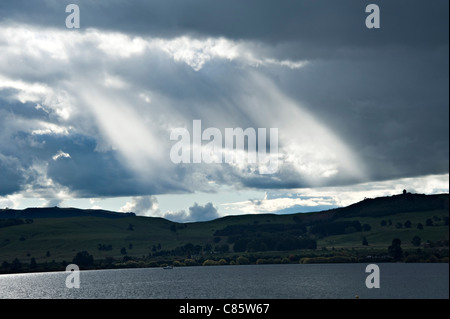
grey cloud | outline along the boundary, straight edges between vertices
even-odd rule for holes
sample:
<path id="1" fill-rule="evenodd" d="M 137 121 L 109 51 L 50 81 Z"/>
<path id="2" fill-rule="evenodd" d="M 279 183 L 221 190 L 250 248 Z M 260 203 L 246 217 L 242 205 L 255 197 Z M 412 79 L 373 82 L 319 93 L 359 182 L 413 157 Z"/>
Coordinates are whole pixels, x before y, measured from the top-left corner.
<path id="1" fill-rule="evenodd" d="M 218 213 L 217 208 L 216 209 L 210 201 L 204 206 L 199 205 L 195 202 L 193 206 L 189 207 L 189 212 L 182 210 L 178 212 L 166 212 L 163 217 L 170 220 L 178 222 L 202 221 L 206 221 L 215 219 L 220 217 Z"/>
<path id="2" fill-rule="evenodd" d="M 63 205 L 64 201 L 63 199 L 57 198 L 53 198 L 49 200 L 42 206 L 45 207 L 61 207 Z"/>
<path id="3" fill-rule="evenodd" d="M 189 215 L 191 219 L 199 221 L 208 220 L 214 219 L 219 217 L 217 210 L 210 201 L 205 206 L 201 206 L 196 203 L 191 207 L 189 209 Z"/>
<path id="4" fill-rule="evenodd" d="M 20 190 L 22 185 L 26 181 L 21 171 L 21 165 L 20 160 L 16 158 L 11 156 L 5 156 L 0 151 L 0 170 L 1 174 L 0 183 L 0 196 L 14 193 Z"/>
<path id="5" fill-rule="evenodd" d="M 90 27 L 142 34 L 150 34 L 157 37 L 172 37 L 182 34 L 193 34 L 201 36 L 222 36 L 235 39 L 258 40 L 274 43 L 295 42 L 301 41 L 316 54 L 318 49 L 340 48 L 348 46 L 362 47 L 387 44 L 430 45 L 441 43 L 444 35 L 448 38 L 448 2 L 444 0 L 435 0 L 432 5 L 426 1 L 417 0 L 413 1 L 399 0 L 395 1 L 381 0 L 376 2 L 380 7 L 382 15 L 382 28 L 375 33 L 367 30 L 364 24 L 366 15 L 365 8 L 372 1 L 357 1 L 353 0 L 337 1 L 322 0 L 318 1 L 303 0 L 299 1 L 252 0 L 246 1 L 235 0 L 221 1 L 197 0 L 155 1 L 123 0 L 111 1 L 91 1 L 75 0 L 71 2 L 80 5 L 82 13 L 82 27 L 86 28 Z M 3 1 L 0 6 L 1 18 L 33 24 L 39 24 L 64 27 L 66 3 L 59 1 Z"/>
<path id="6" fill-rule="evenodd" d="M 297 77 L 294 85 L 288 82 L 292 79 L 289 74 L 283 82 L 291 94 L 304 101 L 306 106 L 347 142 L 371 168 L 372 179 L 381 179 L 443 173 L 448 172 L 448 115 L 448 59 L 443 58 L 448 55 L 448 46 L 437 49 L 421 50 L 415 51 L 391 50 L 389 57 L 384 50 L 378 59 L 362 59 L 358 61 L 332 60 L 312 65 Z"/>
<path id="7" fill-rule="evenodd" d="M 139 197 L 133 197 L 131 202 L 129 202 L 119 210 L 125 212 L 133 212 L 137 215 L 144 216 L 153 216 L 159 213 L 158 202 L 157 198 L 154 196 L 143 196 Z"/>
<path id="8" fill-rule="evenodd" d="M 168 136 L 170 126 L 190 126 L 193 119 L 202 119 L 203 127 L 269 127 L 278 113 L 283 111 L 285 101 L 279 101 L 264 110 L 263 104 L 273 90 L 278 90 L 310 113 L 347 145 L 367 167 L 366 181 L 443 173 L 448 173 L 448 1 L 378 1 L 382 12 L 382 29 L 370 31 L 364 27 L 364 1 L 222 1 L 173 1 L 169 3 L 152 1 L 78 1 L 82 10 L 82 31 L 67 31 L 64 26 L 64 3 L 57 1 L 18 1 L 1 1 L 0 10 L 1 27 L 23 23 L 39 27 L 48 26 L 81 35 L 91 26 L 103 31 L 113 30 L 133 35 L 169 38 L 187 35 L 197 39 L 222 36 L 245 44 L 253 53 L 276 59 L 309 60 L 310 64 L 298 70 L 269 65 L 256 67 L 237 59 L 211 58 L 197 72 L 183 60 L 178 61 L 155 48 L 146 48 L 142 53 L 123 58 L 107 54 L 93 42 L 83 41 L 82 47 L 69 49 L 67 60 L 50 57 L 52 53 L 28 54 L 24 42 L 19 52 L 3 47 L 0 68 L 1 75 L 29 83 L 44 82 L 63 103 L 46 101 L 43 95 L 38 102 L 18 103 L 14 98 L 19 90 L 1 88 L 0 121 L 0 168 L 2 175 L 10 178 L 0 180 L 0 193 L 11 194 L 32 185 L 44 191 L 34 167 L 36 159 L 48 163 L 46 175 L 62 187 L 67 187 L 77 196 L 124 196 L 203 191 L 214 191 L 207 181 L 239 188 L 298 188 L 312 185 L 291 165 L 282 166 L 278 173 L 270 176 L 259 176 L 225 165 L 172 165 L 167 156 L 152 161 L 151 153 L 167 154 L 171 145 Z M 134 126 L 132 121 L 121 126 L 126 117 L 115 119 L 118 127 L 104 127 L 114 109 L 120 116 L 128 110 L 135 111 L 155 140 L 152 151 L 141 163 L 147 174 L 132 170 L 130 162 L 141 155 L 146 139 L 137 144 L 138 134 L 128 141 L 136 148 L 132 154 L 118 150 L 115 140 L 106 134 L 120 130 L 125 133 Z M 319 185 L 346 185 L 360 181 L 341 169 L 337 175 L 316 181 Z M 42 127 L 42 121 L 70 129 L 68 135 L 52 134 L 32 135 L 32 131 Z M 128 88 L 105 88 L 103 78 L 106 74 L 119 77 Z M 291 134 L 305 135 L 303 118 L 292 115 L 299 128 Z M 63 119 L 57 111 L 61 104 L 71 112 L 69 119 Z M 50 159 L 60 150 L 70 154 L 71 158 Z M 142 103 L 138 95 L 143 92 L 151 97 L 151 104 Z M 101 116 L 94 114 L 97 104 L 103 104 Z M 259 78 L 269 79 L 269 85 L 254 82 Z M 119 53 L 126 48 L 114 48 L 113 53 Z M 36 104 L 41 102 L 44 109 L 36 109 Z M 22 66 L 10 61 L 23 60 Z M 180 216 L 196 214 L 194 210 Z M 99 94 L 97 102 L 91 93 Z M 70 97 L 65 101 L 64 92 Z"/>

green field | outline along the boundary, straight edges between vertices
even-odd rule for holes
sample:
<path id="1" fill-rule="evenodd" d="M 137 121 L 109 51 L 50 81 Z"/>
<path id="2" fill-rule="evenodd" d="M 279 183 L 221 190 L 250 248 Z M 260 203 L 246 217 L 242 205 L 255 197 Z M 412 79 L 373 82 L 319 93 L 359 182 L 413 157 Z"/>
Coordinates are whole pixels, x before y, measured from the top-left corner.
<path id="1" fill-rule="evenodd" d="M 407 205 L 399 198 L 384 198 L 377 201 L 367 201 L 347 208 L 316 213 L 281 215 L 245 215 L 221 218 L 213 221 L 181 224 L 158 218 L 131 216 L 120 218 L 86 217 L 42 218 L 34 218 L 32 222 L 0 228 L 0 263 L 11 263 L 15 258 L 25 265 L 33 258 L 38 264 L 53 263 L 70 263 L 78 252 L 87 251 L 97 263 L 103 260 L 109 260 L 118 263 L 131 260 L 140 261 L 144 265 L 164 262 L 168 263 L 178 260 L 180 265 L 186 260 L 194 260 L 201 264 L 207 259 L 229 263 L 239 256 L 248 256 L 252 262 L 267 260 L 288 262 L 298 262 L 301 257 L 346 255 L 361 256 L 373 254 L 386 255 L 388 247 L 394 238 L 400 239 L 405 252 L 414 252 L 420 249 L 436 254 L 444 261 L 448 261 L 448 241 L 449 237 L 448 218 L 448 194 L 422 197 L 410 197 Z M 313 232 L 316 225 L 334 225 L 356 221 L 363 225 L 369 225 L 370 230 L 358 230 L 348 227 L 339 234 L 327 235 Z M 295 244 L 298 237 L 315 241 L 317 247 L 313 249 L 290 249 L 285 243 Z M 421 240 L 420 246 L 414 246 L 411 241 L 417 235 Z M 238 251 L 236 246 L 239 241 L 247 245 Z M 368 242 L 367 246 L 362 244 L 364 236 Z M 431 220 L 433 225 L 426 226 L 427 220 Z M 410 205 L 410 200 L 415 200 L 417 205 Z M 428 210 L 423 210 L 427 205 L 426 201 L 430 201 Z M 265 241 L 269 244 L 261 246 L 259 242 Z M 419 223 L 423 224 L 423 229 L 417 229 Z M 410 229 L 405 226 L 406 222 L 410 221 Z M 272 243 L 278 248 L 269 248 Z M 421 209 L 415 211 L 416 206 Z M 382 226 L 384 220 L 386 225 Z"/>
<path id="2" fill-rule="evenodd" d="M 433 211 L 403 213 L 387 216 L 382 218 L 364 217 L 357 217 L 361 224 L 367 224 L 371 226 L 371 231 L 348 234 L 327 237 L 319 241 L 318 245 L 321 246 L 331 247 L 330 246 L 347 248 L 352 247 L 360 247 L 364 236 L 371 247 L 377 247 L 384 248 L 391 244 L 393 238 L 399 238 L 402 242 L 402 247 L 414 247 L 411 243 L 412 238 L 417 235 L 422 238 L 422 242 L 431 241 L 433 242 L 443 240 L 448 240 L 449 236 L 449 228 L 445 224 L 443 220 L 444 215 L 448 217 L 448 211 L 438 210 Z M 426 220 L 435 217 L 441 220 L 432 222 L 434 226 L 426 227 Z M 392 226 L 381 226 L 381 220 L 391 220 Z M 411 228 L 405 228 L 404 223 L 409 220 L 411 223 Z M 417 229 L 418 222 L 425 227 L 421 230 Z M 396 228 L 396 223 L 401 223 L 403 228 Z"/>

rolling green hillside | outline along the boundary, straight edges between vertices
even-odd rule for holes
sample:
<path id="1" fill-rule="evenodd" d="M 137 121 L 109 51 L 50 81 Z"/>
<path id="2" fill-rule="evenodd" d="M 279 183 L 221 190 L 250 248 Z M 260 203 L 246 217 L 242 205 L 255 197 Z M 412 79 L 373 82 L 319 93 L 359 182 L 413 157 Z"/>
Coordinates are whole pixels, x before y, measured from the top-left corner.
<path id="1" fill-rule="evenodd" d="M 345 255 L 343 251 L 352 256 L 370 254 L 386 255 L 388 247 L 394 238 L 400 238 L 404 251 L 439 250 L 439 257 L 448 257 L 448 240 L 449 194 L 435 195 L 404 194 L 395 196 L 366 200 L 347 207 L 320 212 L 283 215 L 270 214 L 231 216 L 218 219 L 212 221 L 180 224 L 160 218 L 141 217 L 131 214 L 118 217 L 113 213 L 104 215 L 97 213 L 90 215 L 87 210 L 65 218 L 65 209 L 52 208 L 52 218 L 48 218 L 48 212 L 33 210 L 34 215 L 28 211 L 14 211 L 15 218 L 11 219 L 11 210 L 0 210 L 0 263 L 6 268 L 16 259 L 26 266 L 33 257 L 37 264 L 51 264 L 70 263 L 78 252 L 85 251 L 92 255 L 96 264 L 108 265 L 138 262 L 142 265 L 158 265 L 177 261 L 181 264 L 202 264 L 207 260 L 229 262 L 239 256 L 262 259 L 269 258 L 280 260 L 299 262 L 301 257 Z M 420 237 L 420 245 L 414 246 L 411 241 L 416 236 Z M 364 237 L 368 245 L 362 245 Z"/>

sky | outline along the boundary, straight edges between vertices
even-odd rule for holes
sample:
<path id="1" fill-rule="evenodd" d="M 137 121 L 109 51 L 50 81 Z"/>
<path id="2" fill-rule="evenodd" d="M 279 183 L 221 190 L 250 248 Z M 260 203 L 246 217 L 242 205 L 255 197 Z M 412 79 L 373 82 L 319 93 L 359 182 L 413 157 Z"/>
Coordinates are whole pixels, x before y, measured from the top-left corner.
<path id="1" fill-rule="evenodd" d="M 367 197 L 388 196 L 407 191 L 428 194 L 449 192 L 449 5 L 447 0 L 372 0 L 313 1 L 305 0 L 233 0 L 221 1 L 199 0 L 145 1 L 131 0 L 62 1 L 52 0 L 1 0 L 0 5 L 0 208 L 53 207 L 98 208 L 167 218 L 178 222 L 201 221 L 238 214 L 311 212 L 352 204 Z M 225 147 L 226 129 L 253 129 L 258 135 L 258 151 L 265 149 L 277 166 L 273 174 L 264 174 L 265 161 L 207 162 L 192 163 L 195 151 L 213 145 L 212 138 L 195 139 L 194 120 L 201 120 L 201 133 L 210 127 L 221 134 L 214 142 L 223 142 L 222 155 L 235 150 Z M 170 154 L 182 137 L 171 139 L 171 133 L 182 128 L 189 135 L 191 163 L 175 163 Z M 376 3 L 380 10 L 380 28 L 366 28 L 366 5 Z M 80 28 L 66 28 L 66 5 L 77 4 L 80 10 Z M 277 149 L 268 134 L 260 144 L 260 128 L 277 129 Z M 250 158 L 250 137 L 243 151 Z"/>

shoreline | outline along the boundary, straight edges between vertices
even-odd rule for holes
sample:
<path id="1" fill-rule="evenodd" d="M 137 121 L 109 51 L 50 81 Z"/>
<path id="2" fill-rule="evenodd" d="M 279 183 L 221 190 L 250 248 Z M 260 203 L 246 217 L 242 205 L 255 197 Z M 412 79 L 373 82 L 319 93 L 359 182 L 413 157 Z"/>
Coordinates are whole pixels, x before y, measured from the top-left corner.
<path id="1" fill-rule="evenodd" d="M 254 263 L 232 264 L 219 264 L 221 263 L 212 264 L 179 265 L 174 265 L 170 270 L 177 268 L 192 267 L 203 267 L 226 266 L 241 266 L 252 265 L 256 266 L 261 265 L 292 265 L 301 264 L 305 265 L 332 264 L 388 264 L 445 264 L 445 263 L 449 264 L 448 258 L 443 258 L 440 260 L 431 262 L 431 261 L 408 262 L 406 261 L 372 260 L 363 260 L 354 262 L 346 260 L 342 260 L 341 262 L 325 261 L 313 261 L 293 263 Z M 98 267 L 80 267 L 80 271 L 112 270 L 137 269 L 162 269 L 170 265 L 166 264 L 162 264 L 157 266 L 148 266 L 144 265 L 140 266 L 132 266 Z M 24 271 L 8 272 L 0 271 L 0 276 L 7 275 L 12 275 L 48 273 L 66 272 L 66 266 L 61 266 L 61 268 L 28 270 Z"/>

